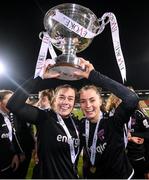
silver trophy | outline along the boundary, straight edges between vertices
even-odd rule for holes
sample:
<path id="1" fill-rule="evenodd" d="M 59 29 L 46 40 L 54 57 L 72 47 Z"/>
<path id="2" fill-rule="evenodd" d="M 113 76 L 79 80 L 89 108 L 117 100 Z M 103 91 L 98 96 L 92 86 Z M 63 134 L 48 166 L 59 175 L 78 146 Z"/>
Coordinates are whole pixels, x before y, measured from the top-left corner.
<path id="1" fill-rule="evenodd" d="M 55 58 L 54 57 L 55 64 L 51 69 L 50 67 L 49 71 L 55 71 L 60 73 L 62 75 L 58 78 L 60 79 L 67 80 L 77 80 L 77 79 L 74 75 L 73 77 L 73 72 L 76 71 L 85 70 L 80 68 L 79 63 L 79 59 L 76 55 L 76 53 L 78 53 L 86 49 L 90 44 L 95 36 L 96 33 L 100 31 L 100 32 L 105 28 L 101 26 L 101 25 L 98 19 L 94 13 L 89 9 L 80 5 L 76 4 L 69 3 L 65 3 L 56 6 L 47 11 L 47 12 L 44 17 L 44 26 L 50 38 L 51 44 L 63 53 L 61 54 Z"/>

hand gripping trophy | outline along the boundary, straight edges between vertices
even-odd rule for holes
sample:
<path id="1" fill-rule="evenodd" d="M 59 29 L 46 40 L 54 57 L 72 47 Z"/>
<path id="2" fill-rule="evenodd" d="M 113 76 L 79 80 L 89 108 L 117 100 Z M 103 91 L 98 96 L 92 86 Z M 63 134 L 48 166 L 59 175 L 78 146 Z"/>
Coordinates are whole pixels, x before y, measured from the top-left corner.
<path id="1" fill-rule="evenodd" d="M 83 71 L 79 65 L 79 59 L 76 54 L 86 49 L 90 44 L 95 36 L 99 35 L 104 29 L 106 25 L 110 22 L 113 43 L 115 54 L 117 61 L 121 74 L 123 81 L 126 79 L 126 69 L 124 60 L 123 55 L 121 49 L 119 37 L 119 32 L 116 18 L 114 14 L 110 12 L 111 13 L 105 13 L 102 17 L 98 19 L 94 13 L 89 9 L 81 5 L 70 3 L 65 3 L 56 6 L 47 11 L 44 17 L 44 26 L 46 31 L 40 33 L 40 39 L 42 39 L 41 47 L 39 53 L 37 61 L 35 73 L 35 77 L 42 75 L 44 65 L 48 62 L 54 65 L 48 70 L 56 72 L 61 73 L 59 79 L 66 80 L 77 80 L 75 76 L 73 76 L 73 72 L 77 70 L 79 71 Z M 55 52 L 54 47 L 63 52 L 58 57 Z M 48 50 L 49 50 L 51 56 L 50 60 L 46 58 Z"/>

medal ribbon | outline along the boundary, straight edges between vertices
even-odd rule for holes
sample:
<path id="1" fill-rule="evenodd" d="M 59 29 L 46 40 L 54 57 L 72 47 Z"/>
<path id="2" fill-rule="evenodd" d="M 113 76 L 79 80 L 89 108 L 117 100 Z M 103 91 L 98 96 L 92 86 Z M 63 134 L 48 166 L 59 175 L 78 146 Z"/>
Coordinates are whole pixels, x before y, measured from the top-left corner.
<path id="1" fill-rule="evenodd" d="M 68 143 L 70 147 L 70 151 L 71 159 L 72 163 L 74 164 L 79 152 L 79 145 L 78 148 L 77 152 L 75 155 L 75 150 L 72 136 L 71 136 L 69 131 L 64 122 L 62 118 L 58 113 L 57 116 L 57 117 L 60 124 L 63 128 L 66 134 L 68 139 Z M 75 124 L 71 116 L 70 117 L 70 118 L 75 129 L 77 136 L 78 140 L 79 138 L 79 134 Z"/>
<path id="2" fill-rule="evenodd" d="M 12 141 L 12 129 L 11 122 L 10 122 L 8 114 L 3 112 L 3 111 L 0 110 L 0 113 L 3 115 L 4 119 L 5 122 L 8 129 L 8 132 L 9 140 Z"/>
<path id="3" fill-rule="evenodd" d="M 96 152 L 96 148 L 97 138 L 97 133 L 100 121 L 101 120 L 103 116 L 102 112 L 100 112 L 100 118 L 99 118 L 97 123 L 96 126 L 94 133 L 93 139 L 92 142 L 91 150 L 91 154 L 88 152 L 88 153 L 90 157 L 90 161 L 93 167 L 95 163 Z M 89 136 L 89 132 L 90 124 L 88 119 L 86 119 L 85 124 L 85 131 L 86 137 L 85 135 L 86 139 L 86 143 L 87 151 L 88 151 L 88 146 Z"/>

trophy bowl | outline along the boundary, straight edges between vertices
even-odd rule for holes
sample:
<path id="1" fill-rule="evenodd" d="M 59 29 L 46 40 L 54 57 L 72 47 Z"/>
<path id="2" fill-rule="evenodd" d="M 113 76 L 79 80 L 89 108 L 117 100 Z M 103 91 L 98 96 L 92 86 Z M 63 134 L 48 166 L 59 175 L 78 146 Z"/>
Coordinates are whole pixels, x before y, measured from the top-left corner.
<path id="1" fill-rule="evenodd" d="M 50 68 L 49 71 L 55 71 L 61 74 L 59 78 L 59 79 L 66 80 L 78 80 L 73 74 L 74 71 L 80 71 L 84 70 L 80 68 L 79 63 L 79 59 L 76 55 L 76 53 L 78 53 L 84 50 L 89 46 L 93 39 L 93 37 L 85 37 L 86 30 L 87 31 L 96 34 L 100 26 L 99 20 L 98 19 L 94 13 L 89 9 L 83 6 L 77 4 L 69 3 L 65 3 L 56 6 L 47 11 L 44 17 L 44 25 L 45 29 L 50 37 L 50 38 L 52 45 L 62 52 L 62 54 L 61 54 L 54 59 L 55 63 L 55 65 Z"/>

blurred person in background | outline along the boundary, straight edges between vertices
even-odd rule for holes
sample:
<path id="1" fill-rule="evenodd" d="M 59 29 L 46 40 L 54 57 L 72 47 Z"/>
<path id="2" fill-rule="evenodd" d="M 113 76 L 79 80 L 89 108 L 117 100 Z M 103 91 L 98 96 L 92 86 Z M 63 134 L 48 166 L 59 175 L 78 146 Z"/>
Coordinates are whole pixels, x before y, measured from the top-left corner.
<path id="1" fill-rule="evenodd" d="M 37 107 L 45 111 L 50 111 L 51 107 L 52 99 L 54 95 L 54 91 L 51 89 L 44 89 L 46 90 L 39 91 L 38 96 L 38 102 L 36 104 Z M 37 131 L 38 127 L 35 127 L 36 129 L 34 133 L 35 133 L 34 137 L 35 141 L 35 148 L 34 148 L 32 156 L 35 163 L 33 170 L 32 177 L 32 179 L 37 179 L 39 176 L 39 163 L 38 165 L 39 160 L 37 152 L 38 152 L 38 147 L 39 145 L 37 140 L 38 138 L 38 133 Z"/>
<path id="2" fill-rule="evenodd" d="M 133 178 L 138 179 L 143 179 L 146 177 L 148 177 L 149 167 L 149 158 L 148 154 L 149 150 L 148 144 L 149 136 L 149 119 L 146 114 L 144 108 L 148 108 L 147 107 L 146 103 L 142 100 L 140 100 L 136 109 L 132 116 L 131 116 L 129 121 L 128 123 L 124 125 L 124 138 L 126 150 L 128 157 L 134 169 L 134 174 Z M 113 114 L 116 108 L 117 108 L 121 101 L 118 97 L 112 94 L 108 97 L 107 102 L 105 108 L 107 113 L 109 113 L 109 115 Z M 128 87 L 129 89 L 134 91 L 132 87 Z"/>
<path id="3" fill-rule="evenodd" d="M 146 177 L 148 177 L 149 171 L 149 148 L 148 144 L 149 140 L 149 117 L 147 117 L 143 110 L 146 106 L 145 102 L 141 100 L 140 100 L 138 104 L 138 106 L 134 113 L 131 117 L 127 127 L 128 129 L 128 136 L 127 153 L 128 156 L 130 161 L 134 168 L 135 173 L 134 176 L 135 179 L 143 179 Z"/>
<path id="4" fill-rule="evenodd" d="M 0 111 L 2 116 L 0 117 L 2 118 L 1 122 L 5 124 L 2 124 L 1 136 L 2 140 L 3 143 L 9 145 L 10 142 L 11 146 L 6 148 L 5 146 L 0 148 L 2 152 L 0 153 L 2 157 L 2 158 L 6 159 L 5 154 L 9 160 L 11 154 L 12 149 L 15 152 L 12 152 L 14 156 L 14 153 L 18 154 L 13 157 L 15 161 L 11 161 L 14 167 L 14 169 L 12 173 L 10 173 L 12 171 L 11 166 L 7 166 L 10 168 L 2 168 L 7 170 L 5 171 L 1 171 L 3 172 L 2 174 L 7 176 L 10 174 L 9 178 L 24 179 L 26 176 L 29 165 L 31 158 L 31 157 L 33 146 L 34 140 L 33 142 L 33 137 L 30 130 L 31 130 L 27 123 L 19 120 L 23 117 L 17 116 L 10 111 L 10 110 L 6 108 L 6 105 L 8 101 L 13 94 L 13 91 L 7 90 L 1 90 L 0 93 Z M 0 164 L 2 165 L 4 160 L 0 160 Z M 3 138 L 3 137 L 5 133 L 6 138 Z M 10 152 L 10 153 L 6 153 L 6 152 Z"/>
<path id="5" fill-rule="evenodd" d="M 10 113 L 9 109 L 6 108 L 6 105 L 9 99 L 13 94 L 13 91 L 3 89 L 5 90 L 0 90 L 0 178 L 3 179 L 8 179 L 15 178 L 14 172 L 18 169 L 20 162 L 19 160 L 18 147 L 17 147 L 15 138 L 12 125 L 10 120 L 9 113 Z"/>

